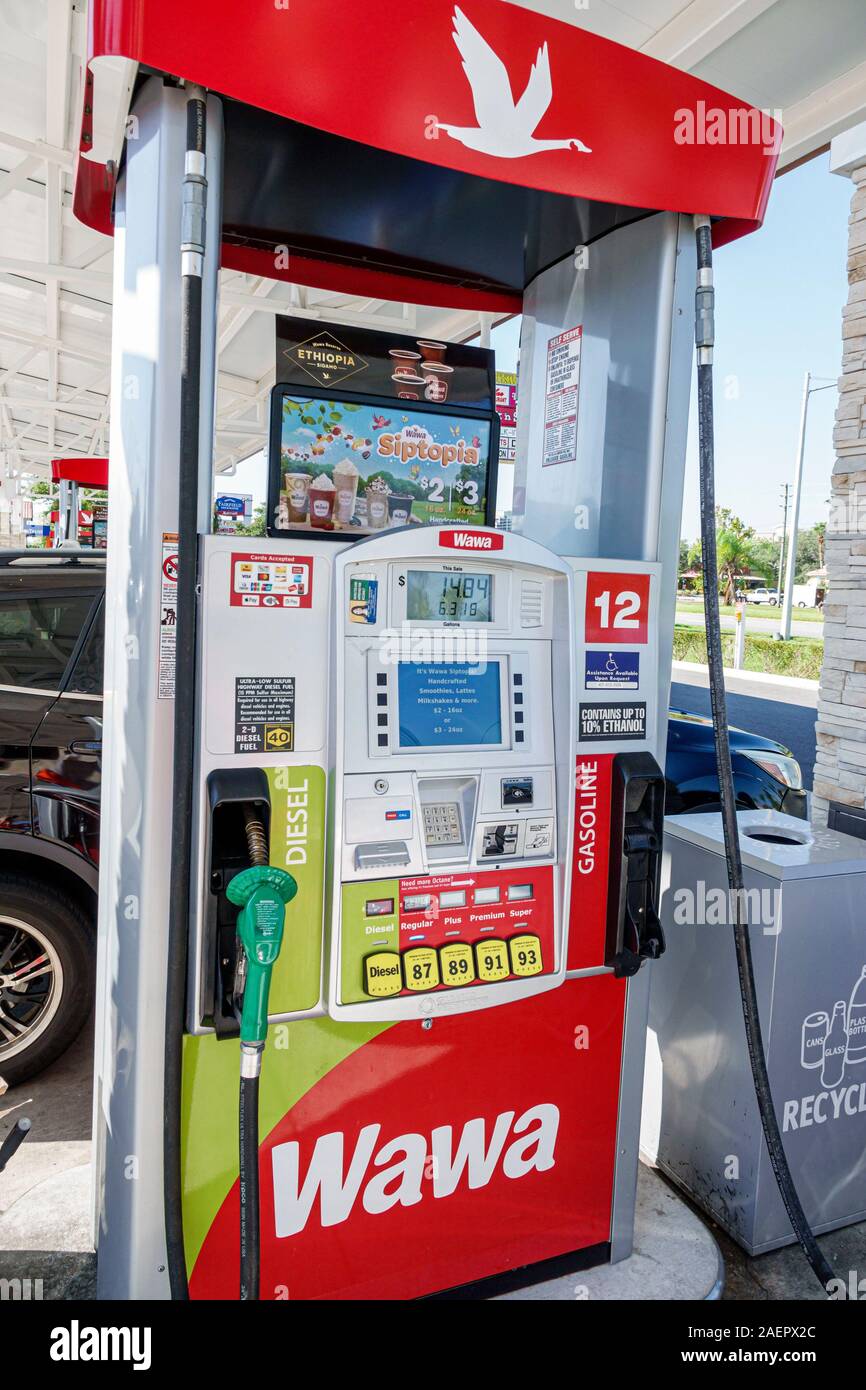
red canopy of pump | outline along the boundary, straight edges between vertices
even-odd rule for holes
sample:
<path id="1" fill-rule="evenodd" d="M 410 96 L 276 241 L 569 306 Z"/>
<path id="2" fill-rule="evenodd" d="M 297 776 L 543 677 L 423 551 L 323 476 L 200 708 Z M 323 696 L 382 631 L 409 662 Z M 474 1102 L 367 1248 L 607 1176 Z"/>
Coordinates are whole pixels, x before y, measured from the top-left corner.
<path id="1" fill-rule="evenodd" d="M 65 457 L 51 460 L 52 481 L 72 481 L 82 486 L 98 489 L 108 489 L 108 458 L 73 458 Z"/>
<path id="2" fill-rule="evenodd" d="M 618 224 L 655 211 L 705 212 L 717 219 L 713 235 L 718 245 L 761 224 L 782 136 L 778 123 L 719 89 L 624 46 L 501 0 L 428 0 L 409 9 L 387 0 L 310 0 L 242 5 L 225 0 L 90 0 L 88 72 L 74 200 L 75 215 L 97 229 L 110 233 L 114 171 L 85 157 L 93 141 L 94 64 L 104 56 L 124 56 L 148 70 L 196 83 L 225 98 L 225 155 L 222 263 L 226 266 L 327 289 L 435 304 L 513 310 L 534 273 Z M 281 270 L 276 248 L 289 248 L 288 266 Z"/>

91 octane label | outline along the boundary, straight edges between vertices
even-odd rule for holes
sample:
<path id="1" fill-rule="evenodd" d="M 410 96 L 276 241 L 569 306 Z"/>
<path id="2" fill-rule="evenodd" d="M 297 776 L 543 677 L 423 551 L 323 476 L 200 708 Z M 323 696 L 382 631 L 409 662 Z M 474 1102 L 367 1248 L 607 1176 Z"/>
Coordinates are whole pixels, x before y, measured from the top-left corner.
<path id="1" fill-rule="evenodd" d="M 507 944 L 502 940 L 489 938 L 476 944 L 476 955 L 478 975 L 483 982 L 496 982 L 506 979 L 510 973 Z"/>

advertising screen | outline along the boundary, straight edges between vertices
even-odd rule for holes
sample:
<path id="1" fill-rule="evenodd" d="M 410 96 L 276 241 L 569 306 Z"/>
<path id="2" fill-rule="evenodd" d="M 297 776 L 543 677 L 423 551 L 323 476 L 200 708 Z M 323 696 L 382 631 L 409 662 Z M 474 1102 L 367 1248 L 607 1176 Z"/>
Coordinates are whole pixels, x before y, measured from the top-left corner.
<path id="1" fill-rule="evenodd" d="M 427 748 L 501 746 L 503 742 L 500 693 L 500 661 L 489 661 L 481 664 L 400 662 L 398 668 L 399 746 Z"/>
<path id="2" fill-rule="evenodd" d="M 385 407 L 356 400 L 299 395 L 283 387 L 274 391 L 271 449 L 270 533 L 299 532 L 350 539 L 408 525 L 437 524 L 485 525 L 492 425 L 487 420 L 416 408 L 403 401 Z"/>

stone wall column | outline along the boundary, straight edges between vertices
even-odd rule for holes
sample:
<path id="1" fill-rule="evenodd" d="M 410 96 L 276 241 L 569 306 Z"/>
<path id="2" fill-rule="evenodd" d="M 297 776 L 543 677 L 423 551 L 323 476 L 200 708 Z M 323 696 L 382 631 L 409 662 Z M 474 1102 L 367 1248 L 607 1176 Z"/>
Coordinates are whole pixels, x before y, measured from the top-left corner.
<path id="1" fill-rule="evenodd" d="M 825 606 L 825 647 L 818 704 L 817 747 L 812 815 L 815 826 L 830 826 L 866 837 L 866 126 L 865 122 L 831 142 L 830 171 L 849 177 L 854 185 L 849 222 L 848 265 L 849 294 L 842 321 L 843 355 L 834 437 L 835 461 L 832 478 L 831 508 L 826 537 L 827 599 Z"/>

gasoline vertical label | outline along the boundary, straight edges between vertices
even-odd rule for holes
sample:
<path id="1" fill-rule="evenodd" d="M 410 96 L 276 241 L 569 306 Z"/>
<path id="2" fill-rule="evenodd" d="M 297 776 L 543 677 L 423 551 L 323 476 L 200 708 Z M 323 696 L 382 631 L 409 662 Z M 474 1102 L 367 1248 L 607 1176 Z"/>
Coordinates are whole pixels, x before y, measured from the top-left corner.
<path id="1" fill-rule="evenodd" d="M 162 539 L 160 587 L 160 613 L 157 699 L 174 699 L 175 693 L 176 639 L 178 568 L 178 536 L 174 533 L 163 533 Z"/>

